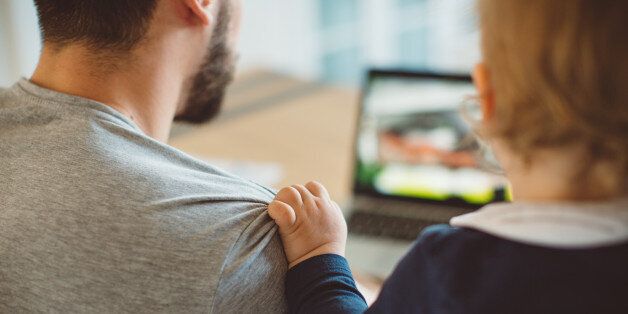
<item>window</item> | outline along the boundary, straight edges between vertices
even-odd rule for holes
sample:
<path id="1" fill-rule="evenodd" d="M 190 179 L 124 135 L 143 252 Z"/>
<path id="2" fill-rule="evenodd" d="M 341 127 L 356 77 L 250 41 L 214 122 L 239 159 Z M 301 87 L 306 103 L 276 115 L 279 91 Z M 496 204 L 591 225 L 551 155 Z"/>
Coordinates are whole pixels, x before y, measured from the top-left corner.
<path id="1" fill-rule="evenodd" d="M 320 21 L 322 29 L 332 28 L 341 25 L 355 23 L 359 19 L 358 12 L 358 0 L 320 0 Z"/>
<path id="2" fill-rule="evenodd" d="M 405 7 L 418 5 L 422 4 L 426 2 L 426 0 L 397 0 L 398 6 L 401 7 Z"/>
<path id="3" fill-rule="evenodd" d="M 350 83 L 355 83 L 357 79 L 362 76 L 362 66 L 360 50 L 357 46 L 352 48 L 347 48 L 325 54 L 322 61 L 323 65 L 323 76 L 325 80 L 329 82 L 345 84 Z"/>
<path id="4" fill-rule="evenodd" d="M 398 52 L 399 62 L 401 66 L 406 66 L 412 68 L 424 68 L 429 66 L 428 47 L 428 32 L 425 26 L 417 29 L 402 31 L 398 37 Z"/>

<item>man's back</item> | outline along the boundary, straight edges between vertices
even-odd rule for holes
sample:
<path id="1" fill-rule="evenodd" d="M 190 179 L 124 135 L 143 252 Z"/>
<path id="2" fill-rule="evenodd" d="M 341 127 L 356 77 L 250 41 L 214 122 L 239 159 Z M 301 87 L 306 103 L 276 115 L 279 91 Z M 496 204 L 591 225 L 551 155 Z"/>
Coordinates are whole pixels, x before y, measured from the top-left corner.
<path id="1" fill-rule="evenodd" d="M 274 225 L 264 212 L 273 195 L 272 191 L 215 169 L 146 136 L 131 121 L 105 105 L 43 89 L 24 80 L 10 89 L 0 91 L 0 249 L 0 312 L 29 311 L 74 312 L 280 312 L 284 311 L 283 282 L 286 269 L 285 259 Z"/>

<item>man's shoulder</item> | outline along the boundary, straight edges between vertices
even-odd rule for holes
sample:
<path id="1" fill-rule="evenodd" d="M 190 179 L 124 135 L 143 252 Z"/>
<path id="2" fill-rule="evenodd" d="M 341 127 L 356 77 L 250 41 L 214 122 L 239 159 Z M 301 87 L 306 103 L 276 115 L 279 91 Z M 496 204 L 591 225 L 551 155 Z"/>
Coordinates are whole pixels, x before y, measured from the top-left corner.
<path id="1" fill-rule="evenodd" d="M 167 146 L 153 143 L 144 151 L 138 152 L 128 158 L 124 158 L 125 152 L 104 162 L 109 174 L 98 179 L 108 187 L 107 194 L 117 197 L 116 203 L 120 206 L 154 218 L 164 227 L 178 233 L 205 233 L 213 229 L 215 243 L 221 241 L 233 242 L 248 229 L 257 231 L 268 228 L 271 222 L 266 213 L 267 206 L 274 196 L 272 190 L 214 167 Z"/>
<path id="2" fill-rule="evenodd" d="M 2 164 L 0 185 L 10 198 L 0 204 L 0 217 L 11 229 L 4 232 L 14 237 L 16 252 L 2 255 L 4 260 L 12 259 L 26 274 L 46 273 L 62 275 L 63 280 L 92 280 L 103 284 L 96 291 L 104 295 L 113 291 L 124 291 L 134 300 L 151 304 L 176 301 L 208 308 L 213 305 L 217 312 L 240 301 L 240 306 L 247 309 L 257 307 L 250 295 L 273 301 L 265 309 L 274 313 L 283 306 L 282 288 L 285 271 L 285 258 L 274 224 L 266 212 L 266 206 L 274 196 L 272 190 L 228 173 L 146 136 L 129 121 L 106 108 L 92 103 L 77 103 L 31 102 L 23 92 L 21 98 L 9 95 L 6 102 L 10 109 L 0 102 L 0 122 L 8 122 L 0 126 L 14 131 L 0 133 L 0 160 Z M 33 282 L 54 290 L 55 280 L 40 281 L 25 275 L 21 282 Z M 75 293 L 83 297 L 91 291 L 78 289 Z M 246 282 L 246 290 L 237 287 Z M 45 261 L 45 265 L 30 262 Z M 55 247 L 54 252 L 43 248 Z M 146 296 L 145 291 L 156 292 Z M 70 254 L 73 262 L 67 263 Z"/>
<path id="3" fill-rule="evenodd" d="M 17 85 L 17 83 L 13 83 L 12 87 L 4 86 L 0 86 L 0 108 L 7 107 L 11 105 L 12 104 L 16 103 L 16 99 L 15 94 L 11 92 Z"/>
<path id="4" fill-rule="evenodd" d="M 183 206 L 207 206 L 219 208 L 232 207 L 243 207 L 247 209 L 264 207 L 274 198 L 274 192 L 270 189 L 232 174 L 168 145 L 155 140 L 128 126 L 108 123 L 108 121 L 96 121 L 87 138 L 92 139 L 93 144 L 80 150 L 84 152 L 82 159 L 89 163 L 94 163 L 91 169 L 99 169 L 97 179 L 115 183 L 110 186 L 114 195 L 121 193 L 136 195 L 138 202 L 174 207 Z"/>

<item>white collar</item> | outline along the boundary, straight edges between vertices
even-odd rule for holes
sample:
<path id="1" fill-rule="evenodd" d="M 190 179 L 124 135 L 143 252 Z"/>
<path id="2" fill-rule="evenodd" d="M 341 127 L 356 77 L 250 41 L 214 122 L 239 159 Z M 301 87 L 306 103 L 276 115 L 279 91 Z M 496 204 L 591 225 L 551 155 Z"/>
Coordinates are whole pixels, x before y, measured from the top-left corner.
<path id="1" fill-rule="evenodd" d="M 628 198 L 601 203 L 503 203 L 489 205 L 473 213 L 453 218 L 450 222 L 453 227 L 464 227 L 478 230 L 498 237 L 517 242 L 545 247 L 563 249 L 580 249 L 602 247 L 628 242 Z"/>

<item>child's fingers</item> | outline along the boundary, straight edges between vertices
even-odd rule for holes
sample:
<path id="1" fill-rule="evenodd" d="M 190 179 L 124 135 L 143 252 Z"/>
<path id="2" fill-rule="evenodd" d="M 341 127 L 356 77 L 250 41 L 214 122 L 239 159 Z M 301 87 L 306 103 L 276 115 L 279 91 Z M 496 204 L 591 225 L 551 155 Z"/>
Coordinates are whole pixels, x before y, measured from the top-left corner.
<path id="1" fill-rule="evenodd" d="M 330 198 L 329 194 L 327 190 L 323 185 L 318 182 L 314 181 L 310 181 L 312 182 L 308 182 L 305 186 L 312 194 L 318 197 L 323 198 L 329 199 Z"/>
<path id="2" fill-rule="evenodd" d="M 332 201 L 332 203 L 337 211 L 337 212 L 342 219 L 344 225 L 346 226 L 346 221 L 344 217 L 344 214 L 339 204 L 334 201 Z"/>
<path id="3" fill-rule="evenodd" d="M 298 191 L 305 206 L 307 208 L 313 209 L 317 207 L 315 199 L 313 194 L 306 188 L 302 185 L 293 185 L 295 186 L 291 186 Z"/>
<path id="4" fill-rule="evenodd" d="M 277 194 L 275 200 L 277 200 L 287 204 L 291 206 L 295 209 L 299 209 L 303 206 L 303 201 L 301 195 L 298 190 L 293 187 L 287 187 L 280 190 Z"/>
<path id="5" fill-rule="evenodd" d="M 268 208 L 268 212 L 270 216 L 275 222 L 279 227 L 281 231 L 286 231 L 293 226 L 296 222 L 297 217 L 295 212 L 293 208 L 289 205 L 285 203 L 280 201 L 274 200 L 269 204 Z"/>

